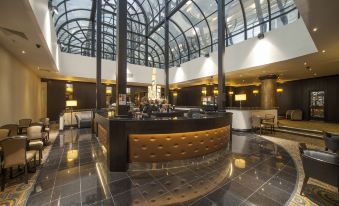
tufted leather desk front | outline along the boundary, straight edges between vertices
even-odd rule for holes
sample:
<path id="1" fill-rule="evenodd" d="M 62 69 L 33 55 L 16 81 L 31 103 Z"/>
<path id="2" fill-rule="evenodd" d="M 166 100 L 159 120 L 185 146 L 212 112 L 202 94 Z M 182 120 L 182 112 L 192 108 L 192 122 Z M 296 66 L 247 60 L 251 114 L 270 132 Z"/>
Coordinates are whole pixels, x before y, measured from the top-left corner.
<path id="1" fill-rule="evenodd" d="M 186 159 L 205 155 L 219 150 L 226 147 L 229 141 L 230 135 L 230 126 L 226 126 L 224 127 L 208 130 L 178 133 L 160 134 L 129 134 L 129 162 L 157 162 L 177 160 Z"/>
<path id="2" fill-rule="evenodd" d="M 107 148 L 107 159 L 110 171 L 127 171 L 129 162 L 156 162 L 178 160 L 201 156 L 214 152 L 227 146 L 231 138 L 232 113 L 217 113 L 199 118 L 171 118 L 141 119 L 119 118 L 109 118 L 101 113 L 96 113 L 95 118 L 99 140 Z"/>

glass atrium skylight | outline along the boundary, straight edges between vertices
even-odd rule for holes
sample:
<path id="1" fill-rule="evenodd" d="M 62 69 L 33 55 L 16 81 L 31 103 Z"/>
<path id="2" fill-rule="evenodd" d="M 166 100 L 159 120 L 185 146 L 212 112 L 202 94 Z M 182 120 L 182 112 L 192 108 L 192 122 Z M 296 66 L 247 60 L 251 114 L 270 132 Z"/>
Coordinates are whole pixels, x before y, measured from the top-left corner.
<path id="1" fill-rule="evenodd" d="M 164 68 L 164 44 L 165 1 L 169 2 L 169 12 L 170 16 L 169 23 L 170 67 L 179 65 L 190 60 L 210 53 L 217 50 L 218 34 L 217 19 L 217 0 L 128 0 L 128 62 L 135 64 L 146 65 L 159 68 Z M 230 46 L 256 36 L 260 33 L 264 33 L 295 21 L 299 16 L 293 0 L 225 0 L 225 9 L 226 39 L 225 46 Z M 57 7 L 58 12 L 54 14 L 54 21 L 59 43 L 63 52 L 79 54 L 86 56 L 95 56 L 96 15 L 94 1 L 90 0 L 51 0 L 53 6 Z M 115 60 L 116 56 L 116 0 L 102 0 L 102 57 L 106 59 Z"/>

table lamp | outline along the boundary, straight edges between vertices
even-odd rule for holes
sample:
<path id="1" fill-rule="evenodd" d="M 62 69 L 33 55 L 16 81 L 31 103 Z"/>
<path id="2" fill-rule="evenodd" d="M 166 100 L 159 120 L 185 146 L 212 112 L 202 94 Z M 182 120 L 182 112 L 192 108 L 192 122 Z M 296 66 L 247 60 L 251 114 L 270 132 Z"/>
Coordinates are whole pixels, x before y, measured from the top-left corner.
<path id="1" fill-rule="evenodd" d="M 70 107 L 71 109 L 71 128 L 72 126 L 72 119 L 73 115 L 72 117 L 73 107 L 76 107 L 77 105 L 77 100 L 66 100 L 66 107 Z"/>
<path id="2" fill-rule="evenodd" d="M 246 101 L 247 97 L 246 99 L 246 94 L 237 94 L 239 95 L 235 95 L 235 101 L 239 101 L 240 103 L 240 109 L 242 106 L 241 105 L 241 101 Z"/>

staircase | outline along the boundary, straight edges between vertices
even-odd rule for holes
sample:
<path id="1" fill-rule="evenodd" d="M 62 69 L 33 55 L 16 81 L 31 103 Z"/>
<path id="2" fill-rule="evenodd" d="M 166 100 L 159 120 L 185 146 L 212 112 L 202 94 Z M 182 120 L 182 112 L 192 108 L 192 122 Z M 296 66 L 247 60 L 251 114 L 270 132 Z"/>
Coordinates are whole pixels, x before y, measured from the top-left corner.
<path id="1" fill-rule="evenodd" d="M 323 132 L 319 130 L 313 130 L 300 128 L 285 126 L 280 125 L 274 130 L 276 131 L 291 134 L 304 136 L 313 138 L 322 139 L 323 139 Z"/>

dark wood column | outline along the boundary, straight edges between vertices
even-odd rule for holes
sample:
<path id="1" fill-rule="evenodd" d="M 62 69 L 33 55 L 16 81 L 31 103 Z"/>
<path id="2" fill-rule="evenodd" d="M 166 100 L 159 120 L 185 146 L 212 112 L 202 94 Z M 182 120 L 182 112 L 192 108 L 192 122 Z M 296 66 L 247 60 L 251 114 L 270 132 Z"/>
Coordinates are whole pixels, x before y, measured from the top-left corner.
<path id="1" fill-rule="evenodd" d="M 165 43 L 164 47 L 165 69 L 165 99 L 168 100 L 169 100 L 169 21 L 168 17 L 169 9 L 169 1 L 167 0 L 165 0 L 165 18 L 166 16 L 165 23 Z"/>
<path id="2" fill-rule="evenodd" d="M 225 107 L 225 97 L 226 99 L 225 90 L 225 76 L 223 70 L 223 61 L 225 50 L 225 0 L 219 0 L 218 3 L 218 90 L 219 92 L 217 102 L 219 111 L 224 109 Z"/>
<path id="3" fill-rule="evenodd" d="M 127 1 L 123 0 L 119 0 L 121 1 L 117 1 L 117 57 L 116 62 L 117 66 L 116 79 L 116 106 L 117 104 L 116 111 L 116 116 L 124 116 L 128 114 L 127 107 L 126 91 L 127 79 Z"/>
<path id="4" fill-rule="evenodd" d="M 97 46 L 96 55 L 96 59 L 97 63 L 96 68 L 96 108 L 97 110 L 101 108 L 102 106 L 101 98 L 102 94 L 101 89 L 102 85 L 101 82 L 102 58 L 101 37 L 102 37 L 101 33 L 102 27 L 102 11 L 101 13 L 102 5 L 102 0 L 97 0 L 97 4 L 96 8 L 97 10 L 96 14 L 97 18 L 97 41 L 96 48 Z"/>

